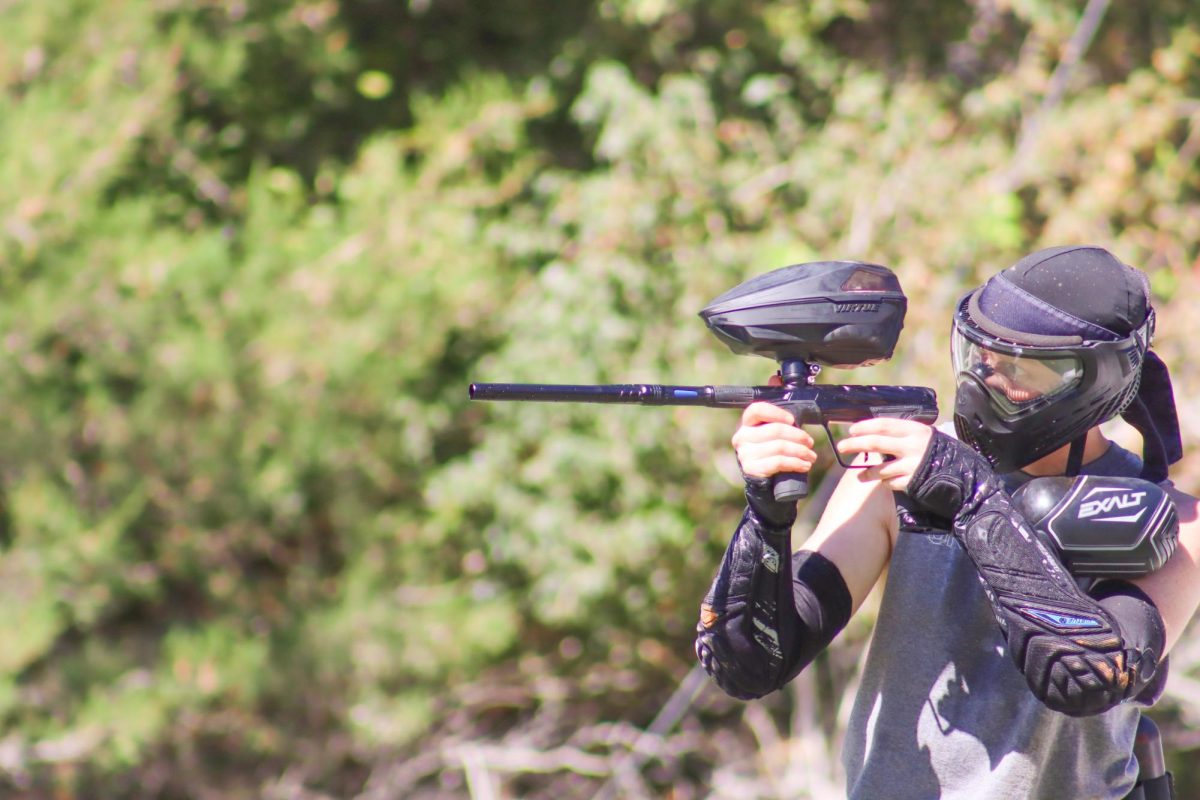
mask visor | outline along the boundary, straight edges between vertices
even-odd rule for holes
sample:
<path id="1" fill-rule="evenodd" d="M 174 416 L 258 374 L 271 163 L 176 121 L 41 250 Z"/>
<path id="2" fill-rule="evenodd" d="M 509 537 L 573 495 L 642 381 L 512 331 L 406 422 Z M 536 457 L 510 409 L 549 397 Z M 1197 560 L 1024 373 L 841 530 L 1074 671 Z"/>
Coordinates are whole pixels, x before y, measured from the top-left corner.
<path id="1" fill-rule="evenodd" d="M 1033 412 L 1081 383 L 1083 375 L 1082 359 L 1068 351 L 1026 347 L 969 333 L 962 325 L 955 324 L 952 340 L 952 355 L 955 371 L 960 380 L 971 377 L 986 390 L 995 409 L 1005 420 L 1012 420 Z"/>

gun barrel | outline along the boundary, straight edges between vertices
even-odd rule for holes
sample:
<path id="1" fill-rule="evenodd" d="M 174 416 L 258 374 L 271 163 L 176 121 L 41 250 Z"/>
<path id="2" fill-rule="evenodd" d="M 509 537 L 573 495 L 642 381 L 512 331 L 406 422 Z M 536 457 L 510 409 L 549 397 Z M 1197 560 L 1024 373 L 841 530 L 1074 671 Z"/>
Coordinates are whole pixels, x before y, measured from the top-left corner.
<path id="1" fill-rule="evenodd" d="M 587 385 L 543 384 L 472 383 L 469 389 L 470 399 L 475 400 L 607 403 L 654 405 L 685 405 L 712 406 L 717 404 L 713 386 L 683 386 L 648 384 Z"/>

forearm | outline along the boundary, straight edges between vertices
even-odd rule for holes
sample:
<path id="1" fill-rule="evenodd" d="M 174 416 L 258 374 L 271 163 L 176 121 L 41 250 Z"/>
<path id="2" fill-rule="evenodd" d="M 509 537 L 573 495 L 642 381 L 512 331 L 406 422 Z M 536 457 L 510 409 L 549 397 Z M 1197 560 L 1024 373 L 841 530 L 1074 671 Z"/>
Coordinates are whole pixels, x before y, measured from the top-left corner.
<path id="1" fill-rule="evenodd" d="M 1118 599 L 1107 597 L 1098 600 L 1082 592 L 1071 575 L 1038 539 L 1013 504 L 986 462 L 963 444 L 937 433 L 909 486 L 909 496 L 932 511 L 954 519 L 953 533 L 975 564 L 1010 653 L 1033 693 L 1050 708 L 1075 716 L 1100 713 L 1136 695 L 1154 675 L 1165 643 L 1162 622 L 1149 599 L 1128 584 Z"/>
<path id="2" fill-rule="evenodd" d="M 748 484 L 748 505 L 702 606 L 695 647 L 702 665 L 724 691 L 741 699 L 760 697 L 783 686 L 814 658 L 844 626 L 850 615 L 851 598 L 837 567 L 818 553 L 804 551 L 791 556 L 790 528 L 795 515 L 755 492 L 770 483 L 749 479 Z"/>

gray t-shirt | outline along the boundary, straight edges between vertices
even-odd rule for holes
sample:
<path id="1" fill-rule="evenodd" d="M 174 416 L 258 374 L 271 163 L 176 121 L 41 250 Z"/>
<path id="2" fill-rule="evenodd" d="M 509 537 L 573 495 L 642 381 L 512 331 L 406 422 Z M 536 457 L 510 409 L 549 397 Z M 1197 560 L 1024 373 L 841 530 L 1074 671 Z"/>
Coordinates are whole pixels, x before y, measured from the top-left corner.
<path id="1" fill-rule="evenodd" d="M 883 598 L 842 750 L 850 800 L 1120 800 L 1131 790 L 1138 773 L 1132 751 L 1140 709 L 1129 702 L 1100 715 L 1075 718 L 1049 710 L 1034 697 L 1011 658 L 971 561 L 949 533 L 901 531 L 891 558 Z M 1084 466 L 1083 473 L 1137 477 L 1142 466 L 1139 458 L 1113 443 L 1103 456 Z M 1029 476 L 1011 475 L 1010 490 Z"/>

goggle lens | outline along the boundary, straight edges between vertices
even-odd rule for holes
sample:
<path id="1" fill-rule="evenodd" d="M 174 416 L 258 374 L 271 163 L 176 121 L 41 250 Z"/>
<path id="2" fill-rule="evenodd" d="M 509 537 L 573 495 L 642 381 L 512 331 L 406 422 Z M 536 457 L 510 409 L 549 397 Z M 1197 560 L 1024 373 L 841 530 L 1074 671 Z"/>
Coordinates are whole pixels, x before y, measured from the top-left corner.
<path id="1" fill-rule="evenodd" d="M 1001 349 L 997 344 L 991 347 L 971 339 L 956 324 L 952 344 L 952 353 L 956 375 L 973 375 L 986 389 L 997 409 L 1008 418 L 1022 415 L 1043 406 L 1057 396 L 1079 384 L 1083 376 L 1082 360 L 1076 356 L 1062 353 L 1050 354 L 1007 344 Z"/>

